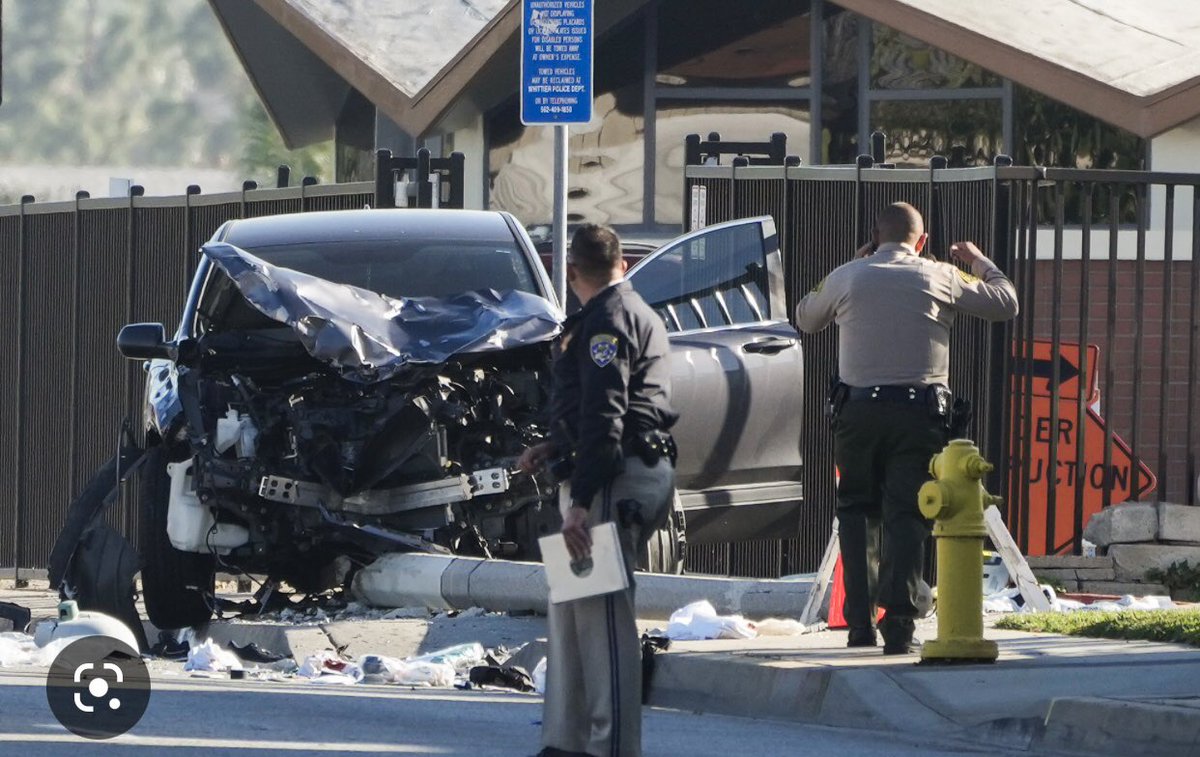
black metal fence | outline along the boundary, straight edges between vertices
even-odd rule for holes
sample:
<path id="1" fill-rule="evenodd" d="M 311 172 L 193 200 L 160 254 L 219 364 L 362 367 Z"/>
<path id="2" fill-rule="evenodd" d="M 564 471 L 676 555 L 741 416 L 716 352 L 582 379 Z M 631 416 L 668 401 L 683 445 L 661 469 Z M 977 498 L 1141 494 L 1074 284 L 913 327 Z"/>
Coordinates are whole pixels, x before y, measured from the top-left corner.
<path id="1" fill-rule="evenodd" d="M 883 168 L 864 156 L 856 166 L 751 165 L 743 158 L 730 165 L 689 165 L 685 171 L 685 207 L 704 206 L 690 217 L 710 223 L 762 214 L 775 217 L 784 253 L 789 307 L 864 242 L 877 209 L 900 199 L 911 203 L 926 216 L 932 253 L 943 261 L 952 242 L 972 239 L 1015 280 L 1023 310 L 1016 322 L 994 325 L 962 318 L 952 333 L 951 389 L 975 403 L 972 436 L 998 468 L 988 487 L 1005 498 L 1006 522 L 1029 555 L 1080 551 L 1082 524 L 1100 507 L 1142 497 L 1196 504 L 1197 482 L 1197 301 L 1197 175 L 1082 171 L 1013 167 L 1002 157 L 994 167 L 950 168 L 938 157 L 929 170 Z M 803 483 L 806 500 L 799 534 L 756 543 L 691 547 L 689 569 L 743 575 L 777 575 L 815 570 L 829 537 L 836 504 L 832 438 L 822 411 L 829 378 L 836 373 L 836 331 L 805 336 Z"/>

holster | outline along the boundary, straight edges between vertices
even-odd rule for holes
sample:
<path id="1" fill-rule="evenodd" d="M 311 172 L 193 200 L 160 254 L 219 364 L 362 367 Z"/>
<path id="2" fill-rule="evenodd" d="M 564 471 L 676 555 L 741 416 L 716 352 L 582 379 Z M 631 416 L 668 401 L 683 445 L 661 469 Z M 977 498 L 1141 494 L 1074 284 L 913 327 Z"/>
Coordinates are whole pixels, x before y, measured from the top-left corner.
<path id="1" fill-rule="evenodd" d="M 842 382 L 837 376 L 830 377 L 830 385 L 825 413 L 831 424 L 835 423 L 840 412 L 849 397 L 850 387 Z"/>
<path id="2" fill-rule="evenodd" d="M 972 404 L 967 398 L 955 398 L 949 417 L 947 429 L 951 438 L 967 438 L 972 418 Z"/>

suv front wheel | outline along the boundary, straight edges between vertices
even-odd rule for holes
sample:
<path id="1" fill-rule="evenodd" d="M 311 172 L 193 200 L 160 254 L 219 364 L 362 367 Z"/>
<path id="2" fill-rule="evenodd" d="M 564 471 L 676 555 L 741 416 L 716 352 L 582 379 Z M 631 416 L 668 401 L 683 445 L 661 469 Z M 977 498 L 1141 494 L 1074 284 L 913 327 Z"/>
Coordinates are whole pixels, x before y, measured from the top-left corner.
<path id="1" fill-rule="evenodd" d="M 139 545 L 143 563 L 142 576 L 143 599 L 149 619 L 158 629 L 176 629 L 200 625 L 211 619 L 215 574 L 215 556 L 180 551 L 171 544 L 166 530 L 170 493 L 170 480 L 166 468 L 168 457 L 162 444 L 147 449 L 138 491 L 139 523 Z"/>

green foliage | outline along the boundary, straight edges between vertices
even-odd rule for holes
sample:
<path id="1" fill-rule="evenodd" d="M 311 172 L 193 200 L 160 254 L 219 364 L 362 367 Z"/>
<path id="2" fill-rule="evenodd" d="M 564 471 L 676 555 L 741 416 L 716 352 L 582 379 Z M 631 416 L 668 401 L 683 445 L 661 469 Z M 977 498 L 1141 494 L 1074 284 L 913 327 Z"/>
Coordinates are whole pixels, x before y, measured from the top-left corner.
<path id="1" fill-rule="evenodd" d="M 288 164 L 292 171 L 292 183 L 297 184 L 303 176 L 314 176 L 323 181 L 333 181 L 334 173 L 332 141 L 296 150 L 288 150 L 260 103 L 253 101 L 247 104 L 241 116 L 241 151 L 239 166 L 244 177 L 258 182 L 260 187 L 271 187 L 275 185 L 278 165 Z"/>
<path id="2" fill-rule="evenodd" d="M 1191 566 L 1188 560 L 1172 562 L 1166 570 L 1152 569 L 1147 572 L 1147 579 L 1165 586 L 1169 589 L 1173 598 L 1189 601 L 1200 599 L 1200 566 Z"/>
<path id="3" fill-rule="evenodd" d="M 1090 611 L 1063 613 L 1040 613 L 1008 615 L 996 622 L 996 628 L 1032 632 L 1053 633 L 1083 637 L 1172 642 L 1200 646 L 1200 609 L 1179 609 L 1175 610 L 1132 610 L 1113 612 Z"/>
<path id="4" fill-rule="evenodd" d="M 0 107 L 0 164 L 105 165 L 214 168 L 242 172 L 263 182 L 261 167 L 281 162 L 293 163 L 294 174 L 312 173 L 327 181 L 333 176 L 317 150 L 296 157 L 285 150 L 264 116 L 249 81 L 206 0 L 7 0 L 4 4 L 4 99 Z"/>

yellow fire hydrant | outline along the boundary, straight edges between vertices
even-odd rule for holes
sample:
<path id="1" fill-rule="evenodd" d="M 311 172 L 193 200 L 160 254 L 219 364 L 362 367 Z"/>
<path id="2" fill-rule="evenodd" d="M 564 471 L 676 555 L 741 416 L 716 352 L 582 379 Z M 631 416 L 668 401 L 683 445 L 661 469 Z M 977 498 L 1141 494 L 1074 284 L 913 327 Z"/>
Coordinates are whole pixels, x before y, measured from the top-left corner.
<path id="1" fill-rule="evenodd" d="M 993 469 L 970 439 L 951 440 L 942 452 L 932 458 L 929 471 L 935 480 L 926 482 L 918 492 L 919 507 L 924 516 L 935 521 L 933 532 L 937 542 L 938 594 L 938 637 L 922 645 L 921 662 L 994 662 L 999 654 L 996 642 L 983 639 L 982 597 L 982 566 L 983 539 L 987 534 L 983 513 L 985 504 L 993 504 L 997 499 L 985 492 L 981 479 Z"/>

